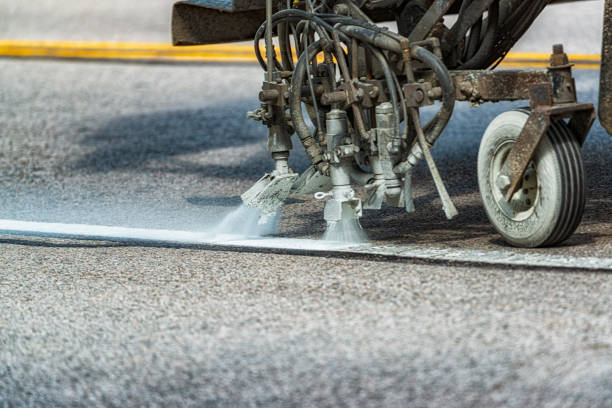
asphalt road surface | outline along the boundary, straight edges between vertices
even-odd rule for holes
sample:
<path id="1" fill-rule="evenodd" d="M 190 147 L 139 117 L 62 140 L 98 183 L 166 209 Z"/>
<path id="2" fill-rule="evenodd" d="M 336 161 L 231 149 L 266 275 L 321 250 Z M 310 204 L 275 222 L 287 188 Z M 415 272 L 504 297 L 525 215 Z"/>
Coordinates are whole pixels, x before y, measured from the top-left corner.
<path id="1" fill-rule="evenodd" d="M 71 240 L 1 235 L 0 250 L 0 406 L 479 406 L 612 407 L 612 275 L 608 272 L 492 267 L 390 260 L 373 257 L 333 257 L 288 255 L 278 252 L 231 251 L 196 245 L 164 245 Z M 258 67 L 234 65 L 187 66 L 0 60 L 0 218 L 206 231 L 240 203 L 239 195 L 271 167 L 265 149 L 265 128 L 244 118 L 244 111 L 255 108 L 262 74 Z M 477 189 L 475 170 L 479 139 L 491 119 L 516 105 L 494 104 L 472 109 L 461 104 L 433 152 L 460 215 L 450 222 L 445 219 L 425 167 L 417 168 L 416 213 L 410 215 L 392 208 L 366 213 L 362 223 L 374 244 L 407 244 L 431 247 L 530 252 L 507 248 L 487 222 Z M 584 145 L 588 192 L 584 219 L 576 234 L 561 248 L 534 250 L 539 254 L 612 257 L 612 174 L 612 140 L 597 123 Z M 323 234 L 322 203 L 306 197 L 289 201 L 280 220 L 280 237 L 315 238 Z M 576 75 L 581 100 L 595 102 L 598 71 L 578 71 Z M 290 165 L 299 172 L 307 168 L 305 157 L 299 148 Z"/>

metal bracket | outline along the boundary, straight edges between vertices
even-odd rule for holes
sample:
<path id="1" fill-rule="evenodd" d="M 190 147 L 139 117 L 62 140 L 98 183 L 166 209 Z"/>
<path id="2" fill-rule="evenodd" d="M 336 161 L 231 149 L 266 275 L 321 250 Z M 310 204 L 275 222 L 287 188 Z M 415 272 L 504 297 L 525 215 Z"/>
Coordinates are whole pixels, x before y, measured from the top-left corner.
<path id="1" fill-rule="evenodd" d="M 286 98 L 288 95 L 288 89 L 286 83 L 281 83 L 264 81 L 262 89 L 259 94 L 259 100 L 264 103 L 267 103 L 271 105 L 277 106 L 283 110 L 285 110 L 287 105 Z"/>
<path id="2" fill-rule="evenodd" d="M 600 122 L 607 132 L 612 135 L 612 0 L 606 0 L 604 8 L 603 36 L 602 41 L 602 47 L 599 94 L 599 118 Z"/>
<path id="3" fill-rule="evenodd" d="M 429 96 L 429 92 L 432 88 L 431 83 L 426 82 L 422 83 L 418 83 L 409 83 L 404 85 L 402 89 L 405 97 L 407 107 L 420 107 L 430 105 L 434 103 Z"/>
<path id="4" fill-rule="evenodd" d="M 518 189 L 524 173 L 536 150 L 541 140 L 546 133 L 550 124 L 550 118 L 546 108 L 536 108 L 531 113 L 517 140 L 511 149 L 503 165 L 501 174 L 509 177 L 510 183 L 506 195 L 506 201 L 509 201 L 513 195 Z"/>
<path id="5" fill-rule="evenodd" d="M 553 117 L 558 118 L 570 118 L 569 126 L 574 132 L 579 142 L 583 142 L 595 118 L 594 106 L 590 104 L 573 103 L 555 106 L 536 106 L 532 111 L 516 142 L 508 154 L 502 168 L 501 174 L 508 177 L 509 182 L 505 197 L 508 202 L 519 187 L 523 176 L 536 150 L 547 131 Z"/>

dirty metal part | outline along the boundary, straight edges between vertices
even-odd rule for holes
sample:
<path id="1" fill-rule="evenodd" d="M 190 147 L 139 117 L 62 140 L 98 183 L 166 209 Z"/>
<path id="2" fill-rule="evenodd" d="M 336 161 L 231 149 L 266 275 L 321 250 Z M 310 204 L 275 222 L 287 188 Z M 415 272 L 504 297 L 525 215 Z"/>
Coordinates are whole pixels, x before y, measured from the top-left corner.
<path id="1" fill-rule="evenodd" d="M 210 44 L 251 40 L 265 18 L 265 0 L 186 0 L 175 3 L 172 16 L 172 39 L 174 45 L 189 45 Z M 435 13 L 422 22 L 423 26 L 418 32 L 418 36 L 423 40 L 435 25 L 436 15 L 457 13 L 459 2 L 437 0 Z M 386 8 L 367 10 L 367 17 L 374 22 L 390 21 L 395 19 L 395 15 L 392 9 Z M 440 6 L 447 8 L 446 13 L 440 13 Z M 572 0 L 554 0 L 550 3 L 556 3 Z M 451 3 L 451 7 L 445 7 L 445 3 Z M 417 38 L 417 32 L 413 33 Z"/>
<path id="2" fill-rule="evenodd" d="M 433 53 L 435 56 L 441 60 L 443 57 L 439 38 L 434 37 L 430 37 L 424 40 L 408 43 L 410 48 L 421 47 L 426 49 Z M 406 44 L 401 42 L 402 51 L 406 49 Z"/>
<path id="3" fill-rule="evenodd" d="M 262 216 L 267 216 L 274 215 L 288 197 L 291 189 L 299 174 L 295 173 L 290 173 L 280 174 L 276 170 L 271 173 L 267 173 L 256 182 L 251 188 L 241 195 L 242 202 L 247 206 L 261 210 Z"/>
<path id="4" fill-rule="evenodd" d="M 517 140 L 511 149 L 503 165 L 499 182 L 503 184 L 499 186 L 502 190 L 507 187 L 505 200 L 509 202 L 521 183 L 524 171 L 531 160 L 541 140 L 546 133 L 550 124 L 550 117 L 546 107 L 539 107 L 532 110 Z"/>
<path id="5" fill-rule="evenodd" d="M 376 138 L 378 146 L 378 156 L 385 179 L 385 197 L 390 204 L 397 206 L 403 206 L 403 203 L 396 203 L 395 200 L 389 198 L 399 196 L 401 192 L 401 183 L 398 175 L 393 172 L 393 156 L 397 153 L 399 141 L 394 132 L 393 124 L 394 122 L 394 115 L 392 103 L 384 102 L 376 107 L 375 111 L 376 123 Z"/>
<path id="6" fill-rule="evenodd" d="M 315 165 L 322 174 L 329 174 L 329 164 L 323 160 L 323 151 L 322 144 L 318 143 L 304 119 L 302 111 L 303 107 L 301 97 L 301 91 L 306 75 L 306 65 L 322 50 L 321 41 L 316 41 L 309 46 L 302 54 L 299 58 L 291 81 L 291 88 L 289 100 L 290 104 L 291 122 L 304 148 L 309 161 Z M 323 138 L 319 137 L 319 141 Z"/>
<path id="7" fill-rule="evenodd" d="M 434 0 L 434 3 L 430 7 L 414 29 L 412 31 L 408 37 L 409 41 L 412 42 L 420 41 L 424 40 L 431 31 L 435 25 L 446 13 L 453 4 L 454 0 Z"/>
<path id="8" fill-rule="evenodd" d="M 330 174 L 332 185 L 332 190 L 328 193 L 320 192 L 315 194 L 315 198 L 320 199 L 327 197 L 331 198 L 325 202 L 324 219 L 329 223 L 334 223 L 342 220 L 357 219 L 362 215 L 361 199 L 355 197 L 355 191 L 352 189 L 350 176 L 353 158 L 349 156 L 344 157 L 338 157 L 337 160 L 330 161 Z M 343 146 L 344 142 L 347 137 L 347 117 L 344 111 L 338 109 L 334 109 L 326 114 L 326 124 L 328 147 L 327 154 L 331 154 L 339 147 Z"/>
<path id="9" fill-rule="evenodd" d="M 280 108 L 284 111 L 287 106 L 288 88 L 287 83 L 280 83 L 276 82 L 264 81 L 262 89 L 259 94 L 259 100 L 268 104 L 276 106 Z"/>
<path id="10" fill-rule="evenodd" d="M 579 143 L 582 145 L 584 142 L 596 118 L 595 108 L 591 104 L 587 104 L 584 109 L 575 111 L 568 124 L 569 127 L 577 138 Z"/>
<path id="11" fill-rule="evenodd" d="M 291 195 L 299 196 L 313 194 L 317 192 L 329 192 L 332 188 L 331 177 L 321 174 L 314 165 L 310 165 L 307 170 L 302 173 L 296 181 L 291 191 Z"/>
<path id="12" fill-rule="evenodd" d="M 412 176 L 412 169 L 408 169 L 404 174 L 404 182 L 403 186 L 404 202 L 405 211 L 409 213 L 415 212 L 416 210 L 413 197 Z"/>
<path id="13" fill-rule="evenodd" d="M 346 87 L 347 101 L 351 106 L 353 113 L 356 128 L 360 136 L 364 140 L 369 140 L 369 135 L 365 128 L 361 110 L 356 103 L 359 99 L 357 90 L 352 80 L 342 48 L 340 44 L 338 33 L 335 30 L 332 34 L 336 52 L 336 56 L 340 70 L 344 78 Z"/>
<path id="14" fill-rule="evenodd" d="M 534 84 L 530 90 L 529 94 L 530 106 L 531 109 L 534 109 L 539 106 L 550 106 L 553 104 L 552 85 L 548 82 L 544 82 L 542 83 Z"/>
<path id="15" fill-rule="evenodd" d="M 334 199 L 327 200 L 325 203 L 324 212 L 324 220 L 329 223 L 341 222 L 339 221 L 358 220 L 363 214 L 361 200 L 355 198 L 342 201 Z"/>
<path id="16" fill-rule="evenodd" d="M 276 100 L 280 95 L 278 91 L 273 89 L 268 89 L 270 90 L 264 90 L 260 91 L 259 96 L 258 95 L 260 101 L 263 102 L 271 102 Z"/>
<path id="17" fill-rule="evenodd" d="M 367 191 L 367 195 L 364 204 L 364 209 L 381 209 L 385 194 L 385 190 L 386 190 L 384 173 L 380 158 L 377 156 L 372 156 L 370 160 L 373 173 L 373 178 L 365 187 Z"/>
<path id="18" fill-rule="evenodd" d="M 265 19 L 264 1 L 236 0 L 216 3 L 218 7 L 207 6 L 209 2 L 179 2 L 174 5 L 172 16 L 172 40 L 174 45 L 196 45 L 251 40 Z M 233 27 L 229 31 L 227 27 Z"/>
<path id="19" fill-rule="evenodd" d="M 269 132 L 267 142 L 267 151 L 273 153 L 287 152 L 287 157 L 289 152 L 293 147 L 291 140 L 291 136 L 288 131 L 286 125 L 280 120 L 278 121 L 282 123 L 273 123 L 269 125 Z M 275 122 L 282 113 L 276 107 L 272 107 L 275 112 L 273 116 Z"/>
<path id="20" fill-rule="evenodd" d="M 612 0 L 605 0 L 602 46 L 600 78 L 599 101 L 598 113 L 600 122 L 610 135 L 612 135 Z"/>
<path id="21" fill-rule="evenodd" d="M 362 81 L 361 80 L 356 82 L 356 86 L 358 87 L 358 96 L 360 97 L 360 101 L 361 105 L 365 108 L 373 108 L 378 104 L 384 102 L 386 99 L 384 92 L 384 88 L 383 81 L 370 80 Z"/>
<path id="22" fill-rule="evenodd" d="M 343 106 L 348 104 L 348 100 L 347 93 L 342 90 L 336 90 L 338 91 L 326 92 L 321 96 L 321 104 L 323 105 L 330 106 L 335 104 L 339 104 Z"/>
<path id="23" fill-rule="evenodd" d="M 571 103 L 576 101 L 576 97 L 575 82 L 573 77 L 571 68 L 574 64 L 570 64 L 568 58 L 563 49 L 563 44 L 555 44 L 553 47 L 553 53 L 550 59 L 550 65 L 548 68 L 550 80 L 552 87 L 552 96 L 554 103 Z"/>
<path id="24" fill-rule="evenodd" d="M 500 174 L 508 178 L 500 181 L 507 189 L 505 198 L 509 202 L 521 184 L 522 178 L 540 142 L 546 133 L 551 122 L 552 118 L 559 119 L 570 118 L 569 127 L 574 131 L 580 142 L 584 140 L 594 120 L 594 105 L 575 103 L 553 106 L 537 106 L 532 110 L 528 119 L 517 140 L 505 160 Z"/>
<path id="25" fill-rule="evenodd" d="M 408 107 L 421 107 L 434 104 L 434 102 L 430 99 L 429 94 L 432 88 L 431 83 L 426 82 L 424 83 L 412 83 L 404 84 L 402 88 L 405 98 L 406 103 Z"/>
<path id="26" fill-rule="evenodd" d="M 456 93 L 456 99 L 459 101 L 469 101 L 473 103 L 522 100 L 526 100 L 530 98 L 530 91 L 534 85 L 550 81 L 545 70 L 523 70 L 517 71 L 511 70 L 501 71 L 479 70 L 473 71 L 454 71 L 450 74 L 454 78 Z M 435 77 L 430 79 L 435 82 Z"/>
<path id="27" fill-rule="evenodd" d="M 263 89 L 264 96 L 274 94 L 278 96 L 274 99 L 262 104 L 262 108 L 266 108 L 267 112 L 265 113 L 263 123 L 269 126 L 269 133 L 267 143 L 267 150 L 272 153 L 276 163 L 280 160 L 287 160 L 281 156 L 281 151 L 289 157 L 289 151 L 293 148 L 291 140 L 291 134 L 293 130 L 289 129 L 285 120 L 286 101 L 285 94 L 287 94 L 285 85 L 271 82 L 264 82 Z M 274 153 L 277 154 L 275 158 Z"/>
<path id="28" fill-rule="evenodd" d="M 411 117 L 417 133 L 417 136 L 420 148 L 424 155 L 435 185 L 438 191 L 446 217 L 450 220 L 456 216 L 458 212 L 450 197 L 433 159 L 428 146 L 424 133 L 422 129 L 418 112 L 416 108 L 410 108 Z"/>

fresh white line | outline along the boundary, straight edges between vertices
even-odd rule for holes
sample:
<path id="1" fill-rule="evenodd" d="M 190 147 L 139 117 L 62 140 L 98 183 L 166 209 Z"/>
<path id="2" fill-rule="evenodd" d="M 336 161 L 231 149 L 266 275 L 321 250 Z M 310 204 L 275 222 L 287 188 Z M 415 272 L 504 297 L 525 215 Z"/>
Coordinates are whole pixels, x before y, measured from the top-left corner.
<path id="1" fill-rule="evenodd" d="M 463 262 L 483 264 L 534 267 L 566 268 L 602 270 L 612 270 L 612 258 L 586 257 L 577 257 L 558 255 L 548 255 L 540 253 L 532 253 L 491 250 L 485 250 L 428 248 L 421 246 L 401 246 L 390 245 L 386 246 L 370 246 L 366 248 L 353 248 L 349 251 L 356 253 L 362 253 L 372 255 L 392 256 L 402 258 L 408 258 L 426 260 L 434 260 L 450 262 Z"/>
<path id="2" fill-rule="evenodd" d="M 350 254 L 377 255 L 412 259 L 499 265 L 599 270 L 612 270 L 612 258 L 586 257 L 577 257 L 506 251 L 432 248 L 420 246 L 399 246 L 395 245 L 375 246 L 368 244 L 359 245 L 319 240 L 270 237 L 247 237 L 228 234 L 217 234 L 209 232 L 200 232 L 77 224 L 34 222 L 0 219 L 0 233 L 10 234 L 48 236 L 67 238 L 92 239 L 119 241 L 131 241 L 194 244 L 210 244 L 228 247 L 271 249 L 281 249 L 308 252 L 330 252 Z"/>
<path id="3" fill-rule="evenodd" d="M 191 244 L 222 244 L 226 246 L 296 250 L 335 250 L 348 248 L 353 245 L 344 243 L 307 239 L 293 239 L 273 237 L 251 237 L 222 233 L 140 228 L 78 224 L 35 222 L 0 219 L 0 233 L 30 235 L 49 236 L 62 238 L 93 239 L 121 241 L 132 241 Z"/>

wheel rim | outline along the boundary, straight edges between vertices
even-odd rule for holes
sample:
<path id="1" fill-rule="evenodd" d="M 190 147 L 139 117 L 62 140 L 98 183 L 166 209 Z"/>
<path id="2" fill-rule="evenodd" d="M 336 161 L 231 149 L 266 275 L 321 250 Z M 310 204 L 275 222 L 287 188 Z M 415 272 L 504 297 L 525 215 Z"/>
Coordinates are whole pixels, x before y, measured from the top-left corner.
<path id="1" fill-rule="evenodd" d="M 529 163 L 520 186 L 512 197 L 509 203 L 505 198 L 506 188 L 502 189 L 498 182 L 498 177 L 501 175 L 503 164 L 515 141 L 506 141 L 499 146 L 493 155 L 491 162 L 490 174 L 491 176 L 490 184 L 494 200 L 499 208 L 505 216 L 514 221 L 521 221 L 530 217 L 534 212 L 540 197 L 538 185 L 537 169 L 533 161 Z"/>

